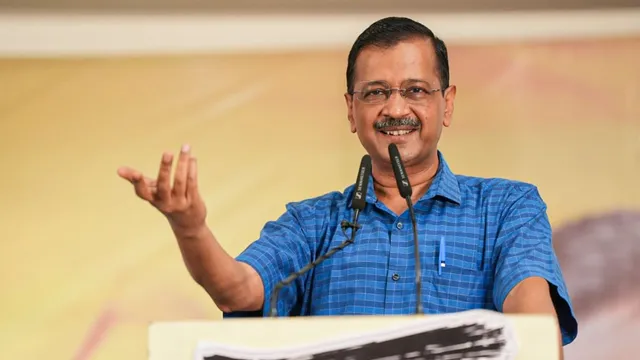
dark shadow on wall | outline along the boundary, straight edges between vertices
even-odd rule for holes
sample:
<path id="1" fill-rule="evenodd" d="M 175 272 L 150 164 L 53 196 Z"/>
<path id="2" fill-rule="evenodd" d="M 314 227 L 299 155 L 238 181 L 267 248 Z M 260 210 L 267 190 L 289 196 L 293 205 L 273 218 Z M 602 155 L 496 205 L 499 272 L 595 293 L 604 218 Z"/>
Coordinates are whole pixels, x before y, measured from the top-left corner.
<path id="1" fill-rule="evenodd" d="M 640 210 L 638 211 L 619 211 L 587 217 L 559 228 L 554 233 L 554 245 L 572 300 L 577 317 L 587 316 L 601 307 L 603 303 L 637 294 L 640 289 Z"/>
<path id="2" fill-rule="evenodd" d="M 575 341 L 565 348 L 565 360 L 601 360 L 605 359 L 628 360 L 640 360 L 640 279 L 640 211 L 621 211 L 593 215 L 560 227 L 554 233 L 554 245 L 567 285 L 578 321 L 578 335 Z"/>

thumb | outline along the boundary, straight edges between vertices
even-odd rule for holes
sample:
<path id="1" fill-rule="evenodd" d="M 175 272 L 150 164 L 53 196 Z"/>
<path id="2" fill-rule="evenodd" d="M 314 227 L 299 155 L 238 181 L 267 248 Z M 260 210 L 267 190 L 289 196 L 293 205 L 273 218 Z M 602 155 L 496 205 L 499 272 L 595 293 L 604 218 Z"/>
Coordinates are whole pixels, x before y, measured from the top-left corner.
<path id="1" fill-rule="evenodd" d="M 118 168 L 117 173 L 120 177 L 130 182 L 134 182 L 142 180 L 143 176 L 140 172 L 128 167 L 122 167 Z"/>

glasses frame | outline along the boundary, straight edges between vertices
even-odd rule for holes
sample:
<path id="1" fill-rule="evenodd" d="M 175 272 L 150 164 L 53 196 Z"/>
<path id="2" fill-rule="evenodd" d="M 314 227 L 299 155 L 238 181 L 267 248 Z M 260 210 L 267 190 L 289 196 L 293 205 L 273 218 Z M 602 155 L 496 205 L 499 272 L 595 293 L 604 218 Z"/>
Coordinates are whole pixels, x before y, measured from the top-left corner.
<path id="1" fill-rule="evenodd" d="M 383 91 L 385 96 L 384 100 L 368 101 L 357 95 L 362 94 L 366 91 L 360 90 L 354 90 L 347 92 L 361 102 L 368 104 L 379 104 L 386 103 L 392 96 L 394 91 L 397 91 L 405 101 L 418 104 L 425 103 L 424 99 L 416 100 L 406 97 L 406 93 L 412 86 L 408 85 L 404 87 L 391 87 L 386 81 L 380 81 L 375 80 L 371 81 L 362 81 L 358 83 L 377 84 L 384 86 L 384 89 L 375 89 Z M 432 89 L 428 89 L 427 87 L 423 87 L 424 91 L 430 96 L 437 92 L 443 92 L 447 90 L 440 88 Z M 421 80 L 416 80 L 412 79 L 404 82 L 421 83 L 429 86 L 428 82 Z"/>

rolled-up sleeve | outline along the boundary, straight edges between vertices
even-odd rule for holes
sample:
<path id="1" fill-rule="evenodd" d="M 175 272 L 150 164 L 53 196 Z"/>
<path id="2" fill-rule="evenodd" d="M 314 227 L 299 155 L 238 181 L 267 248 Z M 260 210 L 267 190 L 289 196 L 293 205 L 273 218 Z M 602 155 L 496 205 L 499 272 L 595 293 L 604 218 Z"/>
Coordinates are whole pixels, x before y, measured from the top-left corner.
<path id="1" fill-rule="evenodd" d="M 241 311 L 222 314 L 224 318 L 235 317 L 246 317 L 267 316 L 270 310 L 270 300 L 274 286 L 293 272 L 299 270 L 311 260 L 311 248 L 303 226 L 303 220 L 294 204 L 290 203 L 286 207 L 286 212 L 274 221 L 267 222 L 261 231 L 259 238 L 248 246 L 236 259 L 249 265 L 256 270 L 263 282 L 265 300 L 262 311 L 248 312 Z M 304 292 L 305 274 L 288 286 L 280 290 L 278 300 L 278 316 L 291 315 L 299 302 Z"/>
<path id="2" fill-rule="evenodd" d="M 503 304 L 510 291 L 519 283 L 529 277 L 543 277 L 550 285 L 550 290 L 561 330 L 564 345 L 571 343 L 577 335 L 577 322 L 559 264 L 552 245 L 552 233 L 550 224 L 546 211 L 546 205 L 540 196 L 536 187 L 532 186 L 518 191 L 515 195 L 516 199 L 508 209 L 504 216 L 498 234 L 494 252 L 495 276 L 493 295 L 494 304 L 499 311 L 503 311 Z"/>

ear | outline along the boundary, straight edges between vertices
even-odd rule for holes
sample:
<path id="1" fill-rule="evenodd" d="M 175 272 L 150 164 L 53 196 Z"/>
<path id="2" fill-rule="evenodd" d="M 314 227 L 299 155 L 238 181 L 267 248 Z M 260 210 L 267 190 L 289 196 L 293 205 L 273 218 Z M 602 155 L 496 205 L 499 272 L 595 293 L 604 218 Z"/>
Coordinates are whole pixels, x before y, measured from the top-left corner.
<path id="1" fill-rule="evenodd" d="M 357 130 L 353 114 L 353 97 L 350 93 L 345 93 L 345 100 L 347 108 L 347 114 L 348 120 L 350 124 L 350 129 L 352 133 L 356 133 Z"/>
<path id="2" fill-rule="evenodd" d="M 448 128 L 451 124 L 453 115 L 454 107 L 454 102 L 456 94 L 456 90 L 457 90 L 455 85 L 450 85 L 445 91 L 444 99 L 445 103 L 445 106 L 443 120 L 443 125 Z"/>

